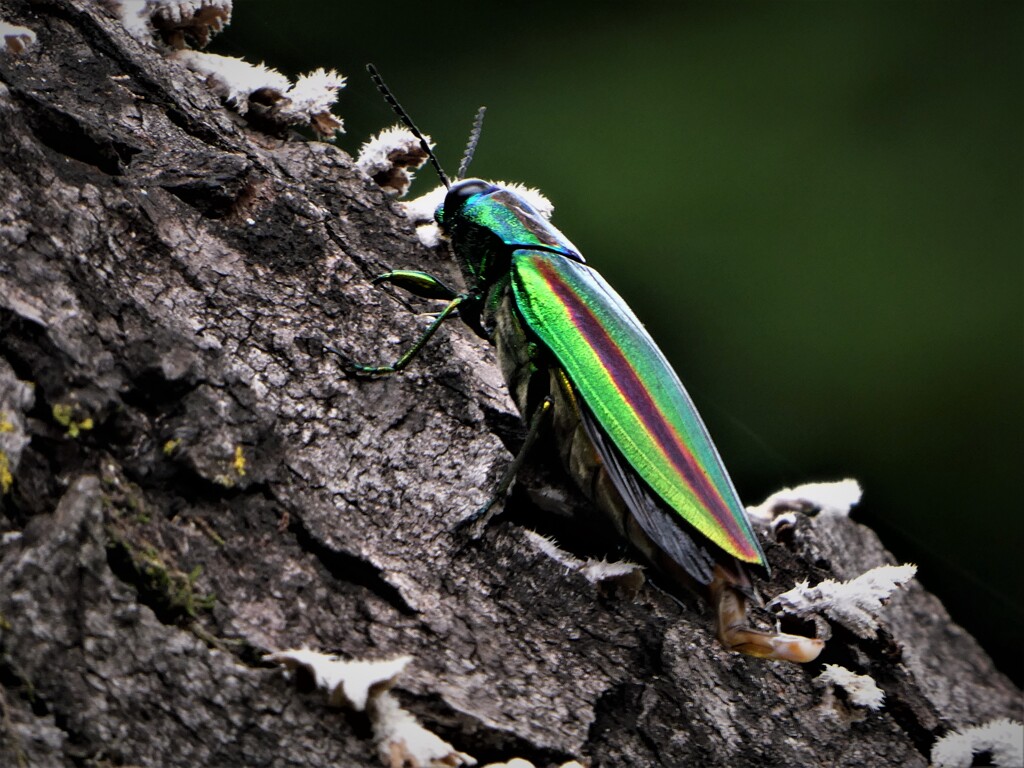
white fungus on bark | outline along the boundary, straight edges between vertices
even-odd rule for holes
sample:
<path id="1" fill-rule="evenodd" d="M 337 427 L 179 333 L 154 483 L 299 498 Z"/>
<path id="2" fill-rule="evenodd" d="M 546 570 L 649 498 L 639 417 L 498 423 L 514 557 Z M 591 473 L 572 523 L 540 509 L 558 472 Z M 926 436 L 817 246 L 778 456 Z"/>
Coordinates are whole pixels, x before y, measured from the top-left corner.
<path id="1" fill-rule="evenodd" d="M 579 570 L 582 575 L 591 583 L 597 585 L 608 583 L 620 586 L 635 594 L 645 581 L 643 566 L 627 561 L 617 561 L 613 562 L 588 558 Z"/>
<path id="2" fill-rule="evenodd" d="M 205 47 L 211 38 L 230 23 L 233 0 L 110 0 L 110 4 L 118 15 L 123 25 L 132 36 L 141 41 L 149 41 L 158 30 L 173 48 L 184 48 L 186 32 L 200 47 Z"/>
<path id="3" fill-rule="evenodd" d="M 444 202 L 448 190 L 442 185 L 438 185 L 427 193 L 411 200 L 402 202 L 401 207 L 408 219 L 416 224 L 420 224 L 434 222 L 434 214 L 438 206 Z"/>
<path id="4" fill-rule="evenodd" d="M 108 4 L 115 10 L 122 24 L 131 36 L 141 41 L 147 41 L 155 31 L 151 21 L 153 0 L 112 0 Z"/>
<path id="5" fill-rule="evenodd" d="M 443 185 L 439 185 L 427 193 L 417 198 L 400 203 L 401 207 L 406 216 L 416 227 L 416 233 L 419 240 L 425 247 L 433 248 L 439 245 L 441 241 L 440 229 L 434 218 L 434 214 L 438 206 L 444 202 L 447 190 Z"/>
<path id="6" fill-rule="evenodd" d="M 331 109 L 336 102 L 338 91 L 345 87 L 346 78 L 334 70 L 319 68 L 309 73 L 299 76 L 291 87 L 283 94 L 284 98 L 279 105 L 275 105 L 276 117 L 282 122 L 293 125 L 309 124 L 320 137 L 330 137 L 343 129 L 342 121 L 332 113 Z"/>
<path id="7" fill-rule="evenodd" d="M 249 98 L 252 94 L 265 91 L 276 93 L 279 97 L 290 88 L 290 81 L 281 73 L 263 64 L 253 64 L 240 58 L 187 50 L 174 53 L 173 58 L 181 62 L 191 70 L 204 77 L 207 85 L 214 93 L 240 114 L 245 115 L 249 108 Z"/>
<path id="8" fill-rule="evenodd" d="M 878 628 L 877 617 L 885 602 L 897 588 L 912 579 L 918 568 L 910 563 L 897 566 L 885 565 L 872 569 L 854 579 L 844 582 L 826 580 L 811 588 L 806 581 L 769 601 L 768 608 L 778 613 L 786 613 L 804 617 L 820 613 L 848 628 L 860 637 L 867 639 L 873 637 Z"/>
<path id="9" fill-rule="evenodd" d="M 802 484 L 794 488 L 787 488 L 770 495 L 762 504 L 747 508 L 747 514 L 752 518 L 770 522 L 782 514 L 792 511 L 817 514 L 825 516 L 847 516 L 852 508 L 861 500 L 862 490 L 858 482 L 852 478 L 839 481 Z"/>
<path id="10" fill-rule="evenodd" d="M 21 53 L 36 42 L 36 35 L 32 30 L 26 27 L 11 24 L 0 19 L 0 39 L 3 39 L 7 51 L 11 53 Z"/>
<path id="11" fill-rule="evenodd" d="M 371 697 L 381 694 L 393 685 L 398 677 L 412 660 L 411 656 L 402 656 L 394 659 L 381 661 L 349 661 L 307 649 L 296 649 L 267 654 L 263 660 L 281 664 L 291 669 L 304 668 L 313 678 L 318 687 L 327 691 L 332 704 L 339 706 L 345 705 L 356 711 L 365 711 Z"/>
<path id="12" fill-rule="evenodd" d="M 389 194 L 400 197 L 406 194 L 413 179 L 413 171 L 421 166 L 429 158 L 416 135 L 402 125 L 395 125 L 383 130 L 362 145 L 356 161 L 357 166 Z M 432 147 L 433 143 L 429 136 L 424 135 L 423 140 Z M 433 211 L 428 214 L 432 220 Z"/>
<path id="13" fill-rule="evenodd" d="M 320 137 L 330 137 L 342 129 L 342 121 L 329 111 L 336 101 L 338 91 L 345 86 L 345 78 L 333 70 L 318 69 L 297 79 L 294 85 L 281 73 L 263 64 L 252 64 L 239 58 L 183 49 L 172 54 L 173 58 L 201 76 L 212 91 L 240 114 L 245 115 L 258 104 L 261 108 L 265 119 L 282 125 L 309 125 Z"/>
<path id="14" fill-rule="evenodd" d="M 870 676 L 856 674 L 843 666 L 831 664 L 825 664 L 824 669 L 815 680 L 822 685 L 841 688 L 846 692 L 848 700 L 855 706 L 863 707 L 876 711 L 882 708 L 885 698 L 884 693 Z"/>
<path id="15" fill-rule="evenodd" d="M 536 550 L 549 557 L 565 568 L 567 572 L 578 572 L 592 584 L 599 586 L 605 585 L 620 588 L 627 594 L 635 595 L 645 582 L 643 567 L 634 563 L 626 561 L 609 562 L 590 558 L 583 560 L 558 547 L 554 541 L 528 529 L 525 533 L 527 539 Z"/>
<path id="16" fill-rule="evenodd" d="M 345 78 L 336 71 L 320 68 L 298 77 L 294 83 L 281 73 L 263 64 L 253 64 L 240 58 L 207 53 L 189 48 L 187 43 L 192 40 L 201 48 L 231 21 L 232 0 L 109 0 L 126 30 L 138 40 L 150 42 L 158 31 L 170 47 L 175 49 L 169 55 L 203 78 L 207 86 L 234 110 L 243 115 L 257 111 L 265 122 L 281 126 L 308 126 L 321 138 L 332 138 L 343 129 L 342 121 L 331 112 L 339 90 L 345 86 Z"/>
<path id="17" fill-rule="evenodd" d="M 370 700 L 368 708 L 376 747 L 382 763 L 390 768 L 425 768 L 429 766 L 475 766 L 478 762 L 468 754 L 457 751 L 453 746 L 422 726 L 412 714 L 402 708 L 397 700 L 390 693 L 386 692 Z"/>
<path id="18" fill-rule="evenodd" d="M 948 733 L 937 740 L 931 749 L 931 761 L 933 768 L 967 768 L 974 764 L 974 755 L 988 753 L 991 761 L 985 764 L 999 768 L 1015 768 L 1024 765 L 1024 723 L 1004 718 L 1000 718 L 982 725 Z"/>
<path id="19" fill-rule="evenodd" d="M 383 764 L 389 768 L 426 768 L 430 766 L 475 766 L 477 760 L 461 752 L 420 725 L 412 714 L 404 710 L 388 691 L 412 659 L 409 655 L 382 661 L 343 660 L 338 657 L 306 649 L 294 649 L 268 654 L 263 659 L 281 664 L 290 669 L 302 668 L 313 677 L 318 687 L 326 691 L 331 704 L 367 712 L 370 719 L 376 745 Z"/>
<path id="20" fill-rule="evenodd" d="M 219 28 L 229 23 L 233 5 L 232 0 L 144 0 L 145 5 L 155 18 L 177 24 L 186 24 L 201 16 L 216 16 Z"/>
<path id="21" fill-rule="evenodd" d="M 346 661 L 334 656 L 307 649 L 294 649 L 267 654 L 263 660 L 280 664 L 290 670 L 302 669 L 312 677 L 319 688 L 326 691 L 332 705 L 348 707 L 356 711 L 365 711 L 370 720 L 375 745 L 382 764 L 388 768 L 458 768 L 478 765 L 476 759 L 460 751 L 420 724 L 411 713 L 403 709 L 398 701 L 389 691 L 413 657 L 408 656 L 382 661 Z M 505 763 L 492 763 L 484 768 L 534 768 L 531 763 L 520 758 L 514 758 Z M 559 768 L 584 768 L 579 762 L 569 761 Z"/>

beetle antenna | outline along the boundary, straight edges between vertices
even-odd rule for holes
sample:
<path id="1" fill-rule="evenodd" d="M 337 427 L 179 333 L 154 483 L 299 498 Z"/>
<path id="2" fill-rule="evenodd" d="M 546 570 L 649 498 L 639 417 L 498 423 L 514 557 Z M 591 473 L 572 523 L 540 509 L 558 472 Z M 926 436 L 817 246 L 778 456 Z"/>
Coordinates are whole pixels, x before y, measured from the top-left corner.
<path id="1" fill-rule="evenodd" d="M 379 73 L 373 64 L 367 64 L 367 70 L 373 82 L 386 101 L 404 124 L 418 139 L 421 147 L 430 160 L 445 187 L 450 189 L 451 181 L 442 168 L 439 161 L 421 132 L 384 82 Z"/>
<path id="2" fill-rule="evenodd" d="M 464 154 L 458 169 L 457 179 L 464 179 L 470 163 L 477 147 L 482 131 L 482 125 L 486 111 L 486 107 L 481 105 L 476 114 Z"/>

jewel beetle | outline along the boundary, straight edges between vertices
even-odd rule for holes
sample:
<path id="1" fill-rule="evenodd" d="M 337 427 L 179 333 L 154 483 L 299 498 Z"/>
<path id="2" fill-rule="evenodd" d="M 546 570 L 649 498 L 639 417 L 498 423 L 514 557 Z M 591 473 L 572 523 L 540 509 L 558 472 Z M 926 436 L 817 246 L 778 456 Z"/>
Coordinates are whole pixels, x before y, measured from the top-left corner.
<path id="1" fill-rule="evenodd" d="M 718 637 L 726 648 L 759 657 L 807 663 L 818 656 L 824 643 L 818 639 L 756 629 L 747 620 L 748 601 L 755 596 L 750 574 L 769 575 L 768 562 L 722 461 L 694 405 L 671 365 L 627 304 L 559 230 L 520 195 L 509 189 L 474 177 L 449 181 L 424 137 L 370 65 L 370 75 L 391 106 L 419 141 L 448 191 L 434 215 L 461 268 L 466 290 L 457 293 L 431 274 L 412 270 L 394 270 L 375 279 L 422 297 L 448 302 L 421 336 L 392 366 L 349 365 L 355 373 L 371 376 L 391 374 L 407 366 L 444 322 L 456 315 L 495 347 L 503 377 L 528 429 L 524 444 L 499 486 L 496 498 L 502 496 L 538 435 L 550 429 L 562 462 L 583 493 L 656 568 L 704 596 L 716 611 Z M 463 176 L 478 139 L 481 111 L 458 175 Z"/>

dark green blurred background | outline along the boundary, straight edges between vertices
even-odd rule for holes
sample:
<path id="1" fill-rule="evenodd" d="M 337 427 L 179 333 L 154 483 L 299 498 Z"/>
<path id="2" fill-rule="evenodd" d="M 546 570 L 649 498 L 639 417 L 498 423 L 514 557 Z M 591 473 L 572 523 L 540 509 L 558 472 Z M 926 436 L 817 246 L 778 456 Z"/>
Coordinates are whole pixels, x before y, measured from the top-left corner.
<path id="1" fill-rule="evenodd" d="M 350 153 L 393 118 L 362 69 L 374 61 L 454 174 L 475 108 L 485 103 L 490 110 L 471 174 L 537 185 L 556 203 L 555 222 L 629 301 L 673 361 L 705 417 L 745 502 L 755 503 L 777 488 L 806 481 L 856 477 L 866 491 L 855 517 L 873 527 L 900 559 L 920 563 L 919 576 L 1020 682 L 1024 619 L 1021 603 L 1021 479 L 1024 466 L 1024 53 L 1024 4 L 1019 2 L 681 3 L 672 11 L 643 10 L 635 4 L 531 11 L 514 2 L 456 6 L 404 2 L 343 4 L 236 2 L 234 22 L 211 49 L 269 64 L 291 74 L 320 66 L 336 67 L 351 78 L 337 108 L 349 132 L 337 142 Z M 424 171 L 418 191 L 437 183 Z"/>

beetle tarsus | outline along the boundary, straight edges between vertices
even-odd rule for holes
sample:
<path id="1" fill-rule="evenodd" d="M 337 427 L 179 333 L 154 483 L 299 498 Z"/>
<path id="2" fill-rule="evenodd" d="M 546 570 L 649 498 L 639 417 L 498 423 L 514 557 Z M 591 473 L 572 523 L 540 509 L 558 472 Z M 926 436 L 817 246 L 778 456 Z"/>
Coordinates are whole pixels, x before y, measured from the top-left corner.
<path id="1" fill-rule="evenodd" d="M 325 345 L 322 349 L 333 354 L 339 359 L 341 368 L 345 375 L 360 378 L 374 378 L 383 376 L 394 372 L 392 366 L 372 366 L 361 364 L 356 362 L 348 355 L 330 345 Z"/>
<path id="2" fill-rule="evenodd" d="M 376 367 L 353 363 L 350 367 L 349 371 L 353 376 L 367 378 L 374 378 L 386 376 L 394 373 L 397 370 L 392 366 L 382 366 Z"/>
<path id="3" fill-rule="evenodd" d="M 466 299 L 466 295 L 456 295 L 434 319 L 429 326 L 409 349 L 390 366 L 373 366 L 357 363 L 346 356 L 339 354 L 342 359 L 345 372 L 351 376 L 370 378 L 385 376 L 395 373 L 405 368 L 421 351 L 443 322 L 453 316 L 460 304 Z"/>
<path id="4" fill-rule="evenodd" d="M 395 372 L 396 368 L 393 366 L 371 366 L 355 362 L 350 358 L 336 350 L 330 349 L 340 358 L 343 371 L 347 375 L 358 378 L 378 378 L 389 375 Z"/>
<path id="5" fill-rule="evenodd" d="M 801 663 L 811 662 L 817 658 L 824 646 L 823 640 L 784 633 L 768 632 L 751 628 L 747 623 L 747 599 L 721 567 L 716 566 L 713 580 L 709 588 L 717 614 L 719 639 L 727 649 L 757 657 Z"/>

